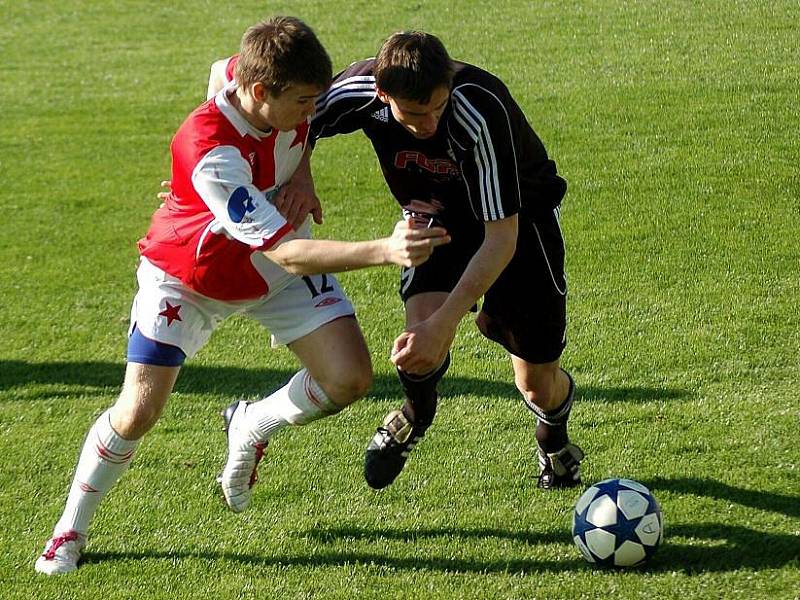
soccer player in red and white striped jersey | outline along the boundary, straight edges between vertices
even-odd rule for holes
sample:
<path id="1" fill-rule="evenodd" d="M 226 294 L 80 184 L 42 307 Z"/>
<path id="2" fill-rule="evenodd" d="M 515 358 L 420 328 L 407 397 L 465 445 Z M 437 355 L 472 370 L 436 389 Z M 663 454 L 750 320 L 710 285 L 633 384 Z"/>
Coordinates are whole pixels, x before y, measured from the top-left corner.
<path id="1" fill-rule="evenodd" d="M 180 127 L 172 142 L 172 188 L 163 205 L 155 212 L 148 234 L 140 241 L 139 289 L 132 306 L 125 380 L 118 401 L 95 422 L 86 437 L 64 511 L 34 569 L 49 575 L 76 570 L 91 522 L 100 501 L 128 467 L 141 439 L 159 419 L 183 364 L 205 344 L 216 327 L 232 314 L 245 314 L 269 329 L 274 343 L 287 345 L 304 365 L 287 384 L 257 403 L 236 401 L 223 412 L 228 439 L 228 459 L 219 478 L 227 504 L 235 513 L 247 508 L 259 461 L 269 440 L 286 425 L 302 425 L 339 412 L 367 392 L 373 378 L 369 355 L 351 304 L 330 272 L 388 264 L 411 266 L 424 262 L 436 247 L 450 241 L 443 228 L 420 230 L 401 220 L 390 237 L 360 243 L 310 239 L 310 228 L 303 220 L 291 221 L 282 216 L 272 201 L 303 160 L 315 97 L 329 86 L 332 73 L 329 57 L 311 29 L 296 18 L 276 17 L 251 27 L 244 35 L 235 80 L 194 111 Z"/>

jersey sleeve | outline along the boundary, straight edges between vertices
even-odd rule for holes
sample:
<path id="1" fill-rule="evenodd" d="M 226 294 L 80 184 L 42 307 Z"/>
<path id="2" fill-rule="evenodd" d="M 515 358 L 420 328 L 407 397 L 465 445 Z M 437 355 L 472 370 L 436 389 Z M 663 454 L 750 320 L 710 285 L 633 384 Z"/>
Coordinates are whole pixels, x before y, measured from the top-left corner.
<path id="1" fill-rule="evenodd" d="M 497 220 L 512 216 L 521 210 L 521 192 L 518 150 L 515 143 L 515 134 L 510 116 L 502 101 L 494 92 L 479 86 L 463 86 L 455 89 L 452 94 L 452 118 L 449 122 L 451 140 L 455 142 L 462 175 L 468 190 L 469 198 L 476 216 L 485 221 Z"/>
<path id="2" fill-rule="evenodd" d="M 226 67 L 229 59 L 224 59 L 213 62 L 210 70 L 206 100 L 213 98 L 227 83 L 226 78 Z"/>
<path id="3" fill-rule="evenodd" d="M 207 91 L 207 100 L 213 98 L 218 92 L 231 83 L 234 79 L 234 72 L 235 66 L 238 61 L 238 54 L 227 58 L 215 61 L 211 66 Z"/>
<path id="4" fill-rule="evenodd" d="M 362 128 L 369 113 L 367 109 L 376 102 L 381 102 L 377 99 L 374 77 L 371 73 L 371 61 L 355 63 L 335 77 L 332 86 L 316 100 L 316 113 L 311 124 L 311 132 L 309 138 L 313 144 L 317 139 L 352 132 Z"/>
<path id="5" fill-rule="evenodd" d="M 232 146 L 221 145 L 215 147 L 202 157 L 192 172 L 192 185 L 215 217 L 219 228 L 233 238 L 256 249 L 263 250 L 272 247 L 288 233 L 293 230 L 269 200 L 268 196 L 254 186 L 251 168 L 238 149 Z"/>

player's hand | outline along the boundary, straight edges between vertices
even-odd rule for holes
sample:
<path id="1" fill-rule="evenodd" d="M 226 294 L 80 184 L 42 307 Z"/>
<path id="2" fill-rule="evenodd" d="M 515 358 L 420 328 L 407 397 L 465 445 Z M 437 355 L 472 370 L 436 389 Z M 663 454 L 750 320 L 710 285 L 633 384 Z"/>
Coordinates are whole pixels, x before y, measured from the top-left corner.
<path id="1" fill-rule="evenodd" d="M 423 263 L 428 259 L 436 247 L 450 242 L 450 237 L 445 229 L 441 227 L 420 228 L 415 226 L 413 219 L 409 218 L 397 223 L 391 237 L 385 239 L 387 262 L 406 267 L 412 267 Z"/>
<path id="2" fill-rule="evenodd" d="M 442 364 L 455 336 L 455 329 L 438 323 L 431 318 L 409 327 L 397 337 L 393 344 L 391 361 L 398 369 L 413 375 L 425 375 L 437 368 Z"/>
<path id="3" fill-rule="evenodd" d="M 159 192 L 157 196 L 161 202 L 161 206 L 163 206 L 170 194 L 172 190 L 171 185 L 171 180 L 164 180 L 160 182 L 160 186 L 163 191 Z"/>
<path id="4" fill-rule="evenodd" d="M 321 204 L 316 194 L 312 179 L 296 176 L 283 186 L 275 197 L 274 203 L 280 214 L 297 230 L 305 223 L 308 214 L 311 214 L 315 223 L 322 224 L 323 220 Z"/>

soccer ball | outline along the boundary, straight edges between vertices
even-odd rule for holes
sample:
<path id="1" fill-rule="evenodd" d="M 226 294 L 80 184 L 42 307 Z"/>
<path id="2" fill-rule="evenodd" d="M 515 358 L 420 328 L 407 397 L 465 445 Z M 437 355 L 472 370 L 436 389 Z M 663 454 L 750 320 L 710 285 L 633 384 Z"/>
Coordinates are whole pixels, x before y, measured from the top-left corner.
<path id="1" fill-rule="evenodd" d="M 573 540 L 587 561 L 603 566 L 626 567 L 641 565 L 652 557 L 663 537 L 663 520 L 658 502 L 644 485 L 630 479 L 607 479 L 593 485 L 583 493 L 575 505 L 572 530 Z"/>

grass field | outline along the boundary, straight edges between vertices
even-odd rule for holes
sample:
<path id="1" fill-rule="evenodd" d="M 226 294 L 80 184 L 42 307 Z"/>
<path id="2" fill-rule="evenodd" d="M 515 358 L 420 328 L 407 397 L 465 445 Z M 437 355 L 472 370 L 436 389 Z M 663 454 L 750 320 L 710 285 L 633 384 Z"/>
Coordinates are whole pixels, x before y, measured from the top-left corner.
<path id="1" fill-rule="evenodd" d="M 0 453 L 0 598 L 43 598 L 782 598 L 800 598 L 800 247 L 798 243 L 800 127 L 800 5 L 794 1 L 625 2 L 616 0 L 453 2 L 208 2 L 0 0 L 0 174 Z M 83 568 L 64 580 L 36 576 L 32 565 L 60 513 L 83 436 L 93 419 L 114 401 L 124 370 L 125 332 L 135 283 L 136 241 L 148 226 L 160 180 L 169 173 L 168 143 L 179 122 L 203 99 L 209 63 L 235 51 L 242 31 L 261 16 L 294 13 L 314 26 L 338 68 L 374 53 L 383 37 L 395 30 L 420 27 L 440 35 L 454 57 L 486 67 L 504 78 L 571 185 L 563 207 L 570 285 L 570 342 L 562 360 L 580 385 L 571 435 L 587 452 L 585 482 L 626 475 L 650 486 L 662 505 L 667 525 L 666 541 L 649 567 L 629 572 L 597 571 L 584 562 L 570 541 L 570 514 L 580 490 L 542 494 L 534 488 L 533 418 L 522 407 L 503 350 L 481 338 L 467 318 L 459 333 L 437 423 L 396 484 L 377 494 L 362 481 L 362 452 L 384 412 L 401 402 L 387 352 L 402 323 L 394 268 L 341 277 L 356 306 L 375 361 L 376 383 L 369 397 L 339 417 L 285 433 L 272 444 L 250 511 L 236 516 L 225 509 L 214 480 L 225 453 L 216 412 L 236 397 L 255 397 L 281 384 L 297 367 L 289 352 L 269 350 L 267 334 L 243 319 L 228 322 L 182 374 L 163 419 L 143 442 L 132 468 L 100 508 Z M 365 139 L 353 135 L 320 144 L 314 169 L 327 217 L 317 236 L 359 239 L 388 232 L 397 216 Z"/>

